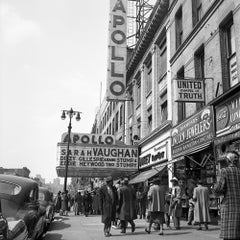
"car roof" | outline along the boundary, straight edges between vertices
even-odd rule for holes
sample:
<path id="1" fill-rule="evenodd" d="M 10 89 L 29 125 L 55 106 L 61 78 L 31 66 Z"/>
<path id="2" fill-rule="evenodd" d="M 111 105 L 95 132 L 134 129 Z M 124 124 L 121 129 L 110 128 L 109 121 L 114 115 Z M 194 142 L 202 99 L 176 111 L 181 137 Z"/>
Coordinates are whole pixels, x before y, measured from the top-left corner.
<path id="1" fill-rule="evenodd" d="M 10 175 L 0 174 L 0 181 L 5 181 L 13 183 L 18 185 L 22 187 L 23 187 L 32 186 L 30 187 L 38 185 L 37 182 L 31 179 L 23 177 L 12 175 Z"/>

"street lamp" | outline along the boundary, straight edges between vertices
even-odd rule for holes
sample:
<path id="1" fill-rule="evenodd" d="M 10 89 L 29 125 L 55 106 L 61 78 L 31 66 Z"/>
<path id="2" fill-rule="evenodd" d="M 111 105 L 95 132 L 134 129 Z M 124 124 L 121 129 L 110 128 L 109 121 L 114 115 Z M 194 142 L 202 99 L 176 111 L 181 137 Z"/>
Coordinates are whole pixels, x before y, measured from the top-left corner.
<path id="1" fill-rule="evenodd" d="M 63 110 L 62 113 L 61 119 L 64 120 L 65 120 L 66 116 L 66 113 L 69 117 L 68 134 L 67 151 L 66 161 L 65 170 L 64 188 L 64 192 L 66 192 L 67 188 L 67 181 L 68 173 L 69 157 L 69 151 L 70 139 L 71 139 L 70 137 L 72 125 L 71 127 L 71 121 L 73 116 L 76 115 L 76 120 L 79 121 L 80 121 L 81 118 L 80 115 L 82 112 L 75 111 L 74 112 L 72 108 L 69 110 Z"/>

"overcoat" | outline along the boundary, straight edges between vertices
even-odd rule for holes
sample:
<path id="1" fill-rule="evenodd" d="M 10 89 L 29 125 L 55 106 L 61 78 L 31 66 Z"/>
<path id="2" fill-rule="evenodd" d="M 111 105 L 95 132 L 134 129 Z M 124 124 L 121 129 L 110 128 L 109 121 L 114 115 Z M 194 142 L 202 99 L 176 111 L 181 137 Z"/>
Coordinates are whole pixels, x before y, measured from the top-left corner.
<path id="1" fill-rule="evenodd" d="M 132 186 L 128 185 L 123 185 L 123 186 L 119 188 L 119 204 L 118 208 L 119 218 L 121 220 L 129 221 L 133 220 L 137 218 L 136 205 L 136 193 Z"/>
<path id="2" fill-rule="evenodd" d="M 169 215 L 172 216 L 177 217 L 181 217 L 182 215 L 182 206 L 181 202 L 182 196 L 182 191 L 180 187 L 181 186 L 174 186 L 172 189 L 172 191 L 170 200 Z"/>
<path id="3" fill-rule="evenodd" d="M 114 186 L 111 187 L 113 195 L 112 196 L 110 195 L 106 184 L 100 189 L 100 206 L 102 217 L 102 223 L 105 223 L 110 221 L 114 221 L 116 216 L 116 207 L 118 200 L 116 187 Z"/>
<path id="4" fill-rule="evenodd" d="M 193 194 L 194 208 L 194 222 L 199 223 L 210 223 L 211 221 L 209 211 L 209 191 L 207 187 L 200 185 L 198 185 L 198 186 L 194 188 Z"/>
<path id="5" fill-rule="evenodd" d="M 152 212 L 165 212 L 165 193 L 163 187 L 160 186 L 156 184 L 154 184 L 154 185 L 150 187 L 148 194 L 149 204 L 149 211 Z"/>
<path id="6" fill-rule="evenodd" d="M 220 178 L 216 185 L 215 184 L 214 190 L 216 194 L 223 195 L 223 198 L 221 202 L 221 207 L 220 211 L 221 215 L 221 227 L 220 238 L 229 239 L 240 239 L 240 169 L 234 166 L 230 166 L 232 167 L 227 167 L 222 169 L 220 173 Z"/>

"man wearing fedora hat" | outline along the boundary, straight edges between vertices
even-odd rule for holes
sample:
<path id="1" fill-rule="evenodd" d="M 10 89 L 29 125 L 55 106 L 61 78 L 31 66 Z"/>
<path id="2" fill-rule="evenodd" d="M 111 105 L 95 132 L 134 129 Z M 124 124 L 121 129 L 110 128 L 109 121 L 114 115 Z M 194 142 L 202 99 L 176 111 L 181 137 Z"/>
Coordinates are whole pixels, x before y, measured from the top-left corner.
<path id="1" fill-rule="evenodd" d="M 179 185 L 178 184 L 178 179 L 175 177 L 174 177 L 169 181 L 171 181 L 173 188 L 172 186 L 172 190 L 170 202 L 169 215 L 172 216 L 175 229 L 178 230 L 180 229 L 180 218 L 182 214 L 182 204 L 181 206 L 182 191 Z"/>
<path id="2" fill-rule="evenodd" d="M 113 184 L 113 178 L 110 176 L 106 178 L 106 184 L 101 187 L 100 192 L 100 205 L 102 217 L 102 221 L 104 224 L 104 235 L 107 237 L 111 236 L 110 232 L 111 228 L 111 224 L 113 220 L 114 222 L 116 215 L 116 208 L 118 199 L 117 194 L 117 190 Z"/>

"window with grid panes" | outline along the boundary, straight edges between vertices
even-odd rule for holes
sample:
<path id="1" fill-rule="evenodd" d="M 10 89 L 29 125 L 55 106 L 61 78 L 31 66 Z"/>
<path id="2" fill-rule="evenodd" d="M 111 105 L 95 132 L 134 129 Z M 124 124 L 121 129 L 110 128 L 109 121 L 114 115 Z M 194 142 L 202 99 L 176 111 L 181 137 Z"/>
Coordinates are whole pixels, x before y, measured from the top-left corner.
<path id="1" fill-rule="evenodd" d="M 152 89 L 152 63 L 151 56 L 149 56 L 149 58 L 145 65 L 146 69 L 146 92 L 147 96 L 151 91 Z"/>
<path id="2" fill-rule="evenodd" d="M 220 26 L 220 38 L 221 54 L 222 68 L 223 90 L 225 91 L 237 84 L 239 82 L 237 70 L 236 48 L 235 37 L 235 33 L 233 20 L 232 13 L 229 14 L 229 15 L 223 22 Z"/>
<path id="3" fill-rule="evenodd" d="M 192 12 L 193 24 L 193 28 L 201 19 L 203 14 L 202 5 L 202 0 L 192 0 Z"/>
<path id="4" fill-rule="evenodd" d="M 183 32 L 182 17 L 182 7 L 180 7 L 175 16 L 175 24 L 176 40 L 176 48 L 177 50 L 182 43 L 183 41 Z"/>
<path id="5" fill-rule="evenodd" d="M 194 57 L 195 73 L 195 78 L 198 79 L 204 79 L 205 75 L 204 67 L 205 63 L 204 56 L 205 56 L 204 51 L 204 45 L 203 45 L 195 52 Z M 196 103 L 196 108 L 197 110 L 201 109 L 204 105 L 203 101 L 202 103 Z"/>

